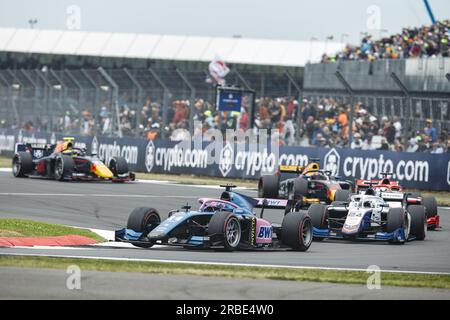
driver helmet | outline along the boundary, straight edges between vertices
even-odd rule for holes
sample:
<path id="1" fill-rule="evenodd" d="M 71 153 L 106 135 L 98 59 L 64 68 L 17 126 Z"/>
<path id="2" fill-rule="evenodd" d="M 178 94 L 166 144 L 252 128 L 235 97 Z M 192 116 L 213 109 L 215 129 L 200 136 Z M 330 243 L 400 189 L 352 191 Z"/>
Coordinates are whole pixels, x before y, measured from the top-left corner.
<path id="1" fill-rule="evenodd" d="M 70 152 L 73 147 L 73 144 L 74 138 L 63 138 L 63 141 L 59 142 L 56 146 L 55 148 L 55 152 L 59 152 L 66 153 Z"/>
<path id="2" fill-rule="evenodd" d="M 380 187 L 382 188 L 377 188 L 376 190 L 376 194 L 377 196 L 381 196 L 381 194 L 389 191 L 389 188 L 385 187 Z"/>
<path id="3" fill-rule="evenodd" d="M 311 180 L 326 180 L 326 176 L 323 173 L 315 171 L 316 172 L 309 172 L 305 175 L 311 178 Z"/>
<path id="4" fill-rule="evenodd" d="M 363 200 L 363 207 L 366 208 L 371 208 L 372 206 L 372 202 L 370 201 L 365 200 L 364 202 Z"/>

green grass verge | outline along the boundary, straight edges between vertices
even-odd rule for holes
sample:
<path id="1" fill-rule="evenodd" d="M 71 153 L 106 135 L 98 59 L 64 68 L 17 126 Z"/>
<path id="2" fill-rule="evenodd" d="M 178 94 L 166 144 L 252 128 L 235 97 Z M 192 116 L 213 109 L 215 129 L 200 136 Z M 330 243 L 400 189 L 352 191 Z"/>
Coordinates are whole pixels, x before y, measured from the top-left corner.
<path id="1" fill-rule="evenodd" d="M 419 192 L 424 196 L 430 197 L 431 196 L 436 198 L 438 205 L 443 206 L 450 206 L 450 192 L 438 191 L 432 191 L 414 190 L 409 190 L 407 191 L 415 192 Z"/>
<path id="2" fill-rule="evenodd" d="M 0 266 L 9 266 L 31 268 L 65 269 L 70 265 L 76 264 L 83 270 L 158 274 L 171 275 L 189 275 L 234 278 L 281 280 L 323 282 L 332 283 L 365 285 L 370 274 L 365 272 L 304 269 L 272 268 L 192 264 L 123 261 L 107 260 L 94 260 L 90 259 L 19 256 L 0 256 Z M 431 275 L 396 273 L 381 273 L 382 286 L 422 287 L 433 288 L 450 289 L 450 275 Z"/>
<path id="3" fill-rule="evenodd" d="M 146 180 L 157 180 L 168 181 L 176 183 L 184 184 L 207 185 L 215 185 L 228 184 L 232 183 L 240 187 L 252 188 L 257 189 L 257 180 L 242 179 L 222 178 L 205 176 L 183 175 L 158 174 L 156 173 L 136 173 L 136 178 Z M 450 192 L 429 191 L 411 190 L 406 190 L 420 192 L 425 196 L 435 196 L 440 206 L 450 206 Z M 11 159 L 0 156 L 0 167 L 11 167 Z"/>
<path id="4" fill-rule="evenodd" d="M 100 242 L 106 241 L 105 239 L 95 233 L 88 230 L 74 228 L 62 225 L 18 219 L 10 219 L 6 218 L 4 219 L 0 219 L 0 237 L 42 237 L 53 236 L 76 235 L 85 236 Z"/>
<path id="5" fill-rule="evenodd" d="M 0 168 L 6 168 L 4 167 L 11 168 L 12 164 L 12 160 L 10 158 L 2 156 L 0 156 Z"/>

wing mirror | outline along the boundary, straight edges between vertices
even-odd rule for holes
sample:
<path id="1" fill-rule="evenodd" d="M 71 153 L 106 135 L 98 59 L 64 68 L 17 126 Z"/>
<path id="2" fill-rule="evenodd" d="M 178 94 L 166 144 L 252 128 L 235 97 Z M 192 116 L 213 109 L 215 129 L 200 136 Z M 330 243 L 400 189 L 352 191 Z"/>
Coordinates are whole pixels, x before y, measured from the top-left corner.
<path id="1" fill-rule="evenodd" d="M 264 212 L 265 208 L 268 204 L 267 198 L 266 200 L 265 198 L 262 203 L 260 215 L 260 218 L 263 219 Z"/>

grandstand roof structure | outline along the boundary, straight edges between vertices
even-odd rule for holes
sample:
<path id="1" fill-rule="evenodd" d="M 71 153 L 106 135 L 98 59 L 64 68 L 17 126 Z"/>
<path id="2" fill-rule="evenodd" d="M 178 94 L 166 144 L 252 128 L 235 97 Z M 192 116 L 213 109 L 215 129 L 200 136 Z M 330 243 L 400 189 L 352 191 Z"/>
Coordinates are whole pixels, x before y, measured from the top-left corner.
<path id="1" fill-rule="evenodd" d="M 12 28 L 0 28 L 0 52 L 14 52 L 62 55 L 93 56 L 120 58 L 170 60 L 211 62 L 216 56 L 230 63 L 249 64 L 294 67 L 302 67 L 309 62 L 318 62 L 324 53 L 333 54 L 344 48 L 344 44 L 335 42 L 273 40 L 242 38 L 210 37 L 122 33 L 91 32 L 64 30 L 22 29 Z"/>

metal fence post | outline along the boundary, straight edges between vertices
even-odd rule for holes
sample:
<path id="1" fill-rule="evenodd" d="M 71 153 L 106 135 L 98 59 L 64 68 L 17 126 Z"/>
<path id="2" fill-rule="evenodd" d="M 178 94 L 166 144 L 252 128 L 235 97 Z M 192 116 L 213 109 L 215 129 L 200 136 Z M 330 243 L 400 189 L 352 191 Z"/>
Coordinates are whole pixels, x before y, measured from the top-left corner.
<path id="1" fill-rule="evenodd" d="M 49 82 L 47 77 L 41 74 L 40 70 L 36 70 L 36 72 L 39 78 L 44 82 L 47 87 L 47 90 L 48 94 L 46 96 L 46 109 L 49 120 L 50 131 L 53 132 L 54 128 L 53 127 L 53 123 L 52 106 L 53 92 L 51 83 Z"/>
<path id="2" fill-rule="evenodd" d="M 249 90 L 253 90 L 248 83 L 244 77 L 236 70 L 234 71 L 235 73 L 239 79 L 243 84 L 245 88 L 245 89 Z"/>
<path id="3" fill-rule="evenodd" d="M 261 73 L 261 80 L 260 89 L 261 87 L 260 97 L 264 97 L 265 95 L 265 77 L 264 73 Z"/>
<path id="4" fill-rule="evenodd" d="M 193 119 L 194 113 L 194 106 L 195 100 L 196 90 L 183 73 L 178 69 L 175 69 L 177 73 L 190 90 L 190 101 L 189 126 L 189 130 L 192 137 L 194 133 L 194 123 Z"/>
<path id="5" fill-rule="evenodd" d="M 168 121 L 167 116 L 169 105 L 169 99 L 172 95 L 170 90 L 169 89 L 156 72 L 156 71 L 149 67 L 148 70 L 152 76 L 158 83 L 163 89 L 163 107 L 162 105 L 163 111 L 163 115 L 162 113 L 163 121 L 163 126 L 162 130 L 163 134 L 162 133 L 163 138 L 166 138 L 166 132 L 164 129 L 167 125 Z M 163 109 L 166 108 L 166 110 Z"/>
<path id="6" fill-rule="evenodd" d="M 8 82 L 2 74 L 0 72 L 0 80 L 7 86 L 9 86 L 9 83 Z"/>
<path id="7" fill-rule="evenodd" d="M 252 92 L 251 110 L 249 110 L 249 115 L 250 119 L 249 124 L 249 128 L 252 129 L 254 128 L 255 116 L 256 112 L 255 107 L 256 109 L 256 92 L 251 87 L 244 77 L 236 70 L 233 72 L 235 72 L 239 79 L 244 85 L 245 89 L 251 92 Z M 220 116 L 220 122 L 222 121 L 221 117 L 221 113 Z"/>
<path id="8" fill-rule="evenodd" d="M 6 101 L 5 102 L 6 109 L 6 113 L 8 113 L 8 107 L 10 104 L 10 99 L 12 99 L 11 91 L 11 87 L 9 83 L 5 77 L 0 72 L 0 79 L 5 85 L 5 87 L 7 92 L 7 96 L 8 96 Z M 14 118 L 13 121 L 15 122 Z M 7 125 L 10 126 L 10 124 Z"/>
<path id="9" fill-rule="evenodd" d="M 131 74 L 127 68 L 122 69 L 135 86 L 137 89 L 138 94 L 137 99 L 137 108 L 142 107 L 143 102 L 142 95 L 143 89 L 142 87 L 136 78 Z M 139 136 L 139 130 L 140 118 L 140 114 L 139 110 L 136 110 L 136 132 L 136 136 Z"/>
<path id="10" fill-rule="evenodd" d="M 10 70 L 8 69 L 7 71 L 14 80 L 18 82 L 20 86 L 19 93 L 19 106 L 21 106 L 23 98 L 23 91 L 25 87 L 23 82 L 17 77 L 17 75 Z M 20 114 L 17 106 L 15 102 L 14 104 L 14 99 L 11 99 L 11 106 L 15 115 L 16 120 L 20 123 Z"/>
<path id="11" fill-rule="evenodd" d="M 353 123 L 354 103 L 354 92 L 350 85 L 349 84 L 343 76 L 340 71 L 336 71 L 335 75 L 341 83 L 345 88 L 350 96 L 350 106 L 349 127 L 349 140 L 348 144 L 350 148 L 353 141 Z"/>
<path id="12" fill-rule="evenodd" d="M 450 73 L 447 73 L 445 76 L 446 78 L 449 82 L 450 84 Z M 447 107 L 447 112 L 450 112 L 450 104 L 448 104 Z M 446 126 L 448 129 L 449 124 L 447 121 L 447 126 Z M 449 92 L 449 102 L 450 100 L 450 90 Z M 448 114 L 447 115 L 448 117 Z"/>
<path id="13" fill-rule="evenodd" d="M 118 135 L 121 139 L 123 137 L 122 132 L 122 130 L 120 120 L 120 114 L 118 96 L 119 87 L 117 84 L 105 70 L 101 67 L 97 69 L 105 79 L 113 88 L 113 99 L 115 107 L 116 114 L 118 127 Z"/>
<path id="14" fill-rule="evenodd" d="M 295 110 L 295 114 L 293 119 L 292 119 L 294 124 L 295 122 L 297 125 L 298 130 L 296 130 L 296 134 L 298 139 L 301 139 L 298 135 L 300 131 L 301 130 L 299 130 L 302 124 L 301 121 L 302 118 L 300 114 L 302 105 L 303 105 L 303 95 L 301 87 L 295 80 L 291 74 L 287 71 L 286 70 L 285 74 L 288 79 L 289 83 L 289 87 L 290 89 L 292 84 L 298 92 L 298 110 Z"/>
<path id="15" fill-rule="evenodd" d="M 75 84 L 78 88 L 78 111 L 82 108 L 83 103 L 82 102 L 84 98 L 84 91 L 83 87 L 75 76 L 71 73 L 69 69 L 65 70 L 65 71 L 68 76 Z M 94 128 L 94 132 L 95 134 L 97 133 L 96 129 L 96 125 Z"/>
<path id="16" fill-rule="evenodd" d="M 393 80 L 403 93 L 406 99 L 407 113 L 409 116 L 409 120 L 411 119 L 412 107 L 412 100 L 411 95 L 408 89 L 407 88 L 399 78 L 396 74 L 395 72 L 391 72 L 390 75 Z M 407 134 L 410 130 L 411 126 L 410 121 L 406 121 L 407 125 L 403 132 L 404 144 L 405 148 L 408 144 L 407 139 Z"/>
<path id="17" fill-rule="evenodd" d="M 38 86 L 36 82 L 29 74 L 26 70 L 22 69 L 21 70 L 22 73 L 32 85 L 34 88 L 34 92 L 35 92 L 32 105 L 33 109 L 37 108 L 36 107 L 36 105 L 38 94 Z"/>
<path id="18" fill-rule="evenodd" d="M 64 118 L 65 112 L 65 104 L 67 103 L 68 89 L 67 90 L 68 87 L 62 79 L 51 69 L 49 71 L 52 76 L 56 79 L 62 88 L 63 95 L 63 99 L 59 98 L 59 104 L 61 108 L 62 106 L 62 115 Z"/>
<path id="19" fill-rule="evenodd" d="M 98 120 L 99 94 L 99 86 L 96 82 L 89 74 L 85 69 L 81 69 L 81 72 L 83 75 L 90 83 L 94 88 L 95 90 L 94 103 L 93 107 L 94 109 L 94 119 L 95 123 L 94 130 L 94 134 L 98 133 L 97 129 L 100 124 L 99 124 Z M 80 117 L 79 119 L 81 122 L 81 110 L 79 110 Z"/>

